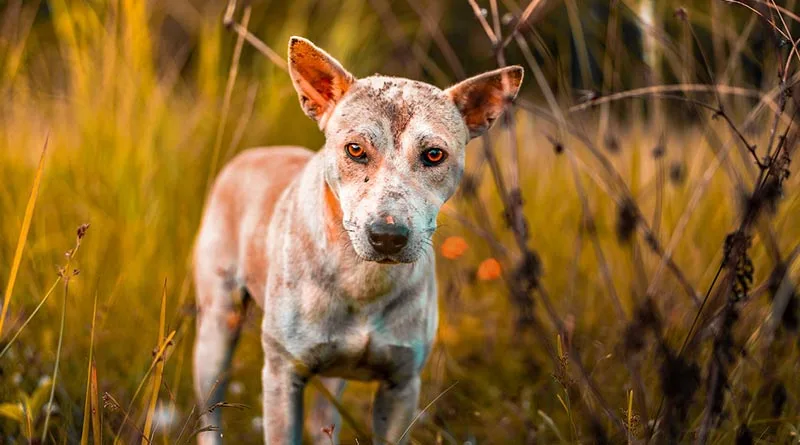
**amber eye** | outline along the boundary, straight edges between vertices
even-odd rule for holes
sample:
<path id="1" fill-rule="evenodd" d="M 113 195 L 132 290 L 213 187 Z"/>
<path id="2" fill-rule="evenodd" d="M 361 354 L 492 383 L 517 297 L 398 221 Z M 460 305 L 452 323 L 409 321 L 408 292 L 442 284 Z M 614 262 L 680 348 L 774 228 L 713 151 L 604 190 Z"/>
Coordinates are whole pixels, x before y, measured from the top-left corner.
<path id="1" fill-rule="evenodd" d="M 348 156 L 355 161 L 363 163 L 367 162 L 366 161 L 366 154 L 365 149 L 361 145 L 354 143 L 349 143 L 345 145 L 345 150 Z"/>
<path id="2" fill-rule="evenodd" d="M 437 148 L 429 148 L 423 152 L 421 157 L 423 164 L 427 166 L 434 166 L 438 165 L 443 162 L 447 155 L 445 151 Z"/>

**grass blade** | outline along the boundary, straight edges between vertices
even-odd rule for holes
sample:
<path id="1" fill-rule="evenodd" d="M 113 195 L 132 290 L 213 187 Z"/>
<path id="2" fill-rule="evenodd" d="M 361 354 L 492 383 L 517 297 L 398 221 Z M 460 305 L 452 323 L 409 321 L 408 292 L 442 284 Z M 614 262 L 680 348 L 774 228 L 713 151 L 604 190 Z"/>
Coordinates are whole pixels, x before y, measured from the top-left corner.
<path id="1" fill-rule="evenodd" d="M 67 301 L 69 294 L 69 283 L 71 279 L 79 273 L 79 269 L 72 269 L 71 265 L 75 255 L 80 248 L 81 242 L 89 227 L 89 224 L 83 224 L 77 230 L 77 235 L 75 247 L 66 253 L 67 259 L 65 266 L 60 269 L 59 276 L 64 283 L 64 296 L 62 304 L 62 308 L 58 342 L 52 380 L 52 388 L 51 388 L 42 432 L 41 443 L 45 443 L 54 397 L 55 390 L 57 386 L 57 379 L 62 349 L 66 318 Z"/>
<path id="2" fill-rule="evenodd" d="M 402 440 L 408 434 L 412 427 L 423 414 L 436 402 L 458 384 L 458 381 L 456 381 L 438 395 L 421 410 L 413 419 L 404 431 L 400 437 L 397 441 L 399 444 Z"/>
<path id="3" fill-rule="evenodd" d="M 155 411 L 162 379 L 165 359 L 162 359 L 157 362 L 153 379 L 152 391 L 146 417 L 142 440 L 143 445 L 150 443 L 151 431 L 153 426 L 152 423 Z M 162 344 L 164 340 L 166 319 L 166 281 L 165 279 L 162 293 L 160 319 L 159 323 L 158 344 Z"/>
<path id="4" fill-rule="evenodd" d="M 628 443 L 631 443 L 633 438 L 632 435 L 633 410 L 633 390 L 630 390 L 628 395 L 627 414 L 627 426 L 626 424 L 627 429 Z"/>
<path id="5" fill-rule="evenodd" d="M 165 357 L 167 348 L 171 345 L 176 333 L 173 329 L 160 346 L 152 361 L 150 366 L 138 386 L 130 402 L 126 411 L 125 409 L 125 415 L 116 433 L 116 436 L 113 443 L 115 444 L 119 443 L 119 437 L 130 416 L 130 412 L 133 405 L 149 376 L 160 360 Z"/>
<path id="6" fill-rule="evenodd" d="M 94 444 L 102 444 L 102 421 L 101 417 L 102 413 L 102 406 L 100 403 L 98 393 L 98 385 L 96 364 L 92 361 L 91 368 L 91 404 L 92 406 L 91 410 L 92 418 L 92 431 L 94 440 Z"/>
<path id="7" fill-rule="evenodd" d="M 239 34 L 237 39 L 229 72 L 219 121 L 217 131 L 207 183 L 207 188 L 210 188 L 213 179 L 216 174 L 217 166 L 226 122 L 228 117 L 233 90 L 238 73 L 239 63 L 244 41 L 245 34 Z M 249 22 L 251 12 L 251 6 L 245 8 L 241 26 L 246 30 Z"/>
<path id="8" fill-rule="evenodd" d="M 81 445 L 88 445 L 90 418 L 91 402 L 90 398 L 93 366 L 93 347 L 96 322 L 97 300 L 97 292 L 95 292 L 90 338 L 89 356 L 87 374 L 87 378 L 83 418 L 83 422 L 81 438 Z"/>
<path id="9" fill-rule="evenodd" d="M 69 283 L 69 279 L 64 279 L 64 296 L 62 304 L 62 308 L 58 343 L 52 380 L 52 385 L 48 402 L 46 406 L 46 412 L 44 424 L 42 432 L 41 443 L 45 443 L 52 407 L 55 391 L 57 384 L 58 371 L 60 362 L 65 326 Z"/>
<path id="10" fill-rule="evenodd" d="M 26 208 L 23 221 L 14 256 L 11 270 L 3 301 L 2 310 L 0 310 L 0 335 L 2 335 L 4 321 L 6 317 L 14 285 L 21 261 L 25 243 L 30 227 L 33 213 L 38 196 L 44 166 L 45 156 L 49 139 L 49 134 L 45 140 L 44 144 L 34 179 L 31 193 Z"/>
<path id="11" fill-rule="evenodd" d="M 37 306 L 34 310 L 21 326 L 14 334 L 11 338 L 6 344 L 4 348 L 0 353 L 0 358 L 2 358 L 10 348 L 21 333 L 35 316 L 53 292 L 58 284 L 61 280 L 60 276 L 53 284 Z"/>

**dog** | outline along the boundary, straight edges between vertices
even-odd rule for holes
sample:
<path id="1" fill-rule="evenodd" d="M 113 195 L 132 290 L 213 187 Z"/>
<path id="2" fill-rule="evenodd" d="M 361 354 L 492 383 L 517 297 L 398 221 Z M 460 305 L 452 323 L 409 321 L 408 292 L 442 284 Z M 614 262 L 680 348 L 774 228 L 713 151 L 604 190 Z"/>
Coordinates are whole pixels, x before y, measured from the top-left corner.
<path id="1" fill-rule="evenodd" d="M 219 173 L 207 200 L 194 252 L 194 274 L 198 312 L 194 357 L 194 387 L 204 412 L 203 421 L 211 430 L 198 435 L 201 444 L 222 443 L 219 402 L 223 401 L 229 366 L 241 328 L 240 316 L 247 301 L 252 300 L 263 309 L 262 338 L 264 357 L 262 380 L 264 440 L 268 445 L 302 443 L 304 387 L 312 376 L 320 376 L 328 388 L 340 393 L 344 379 L 380 382 L 373 404 L 372 435 L 374 443 L 404 443 L 417 409 L 420 390 L 420 373 L 431 349 L 438 323 L 437 288 L 432 238 L 440 208 L 455 192 L 463 176 L 466 142 L 486 131 L 516 96 L 524 75 L 521 66 L 511 66 L 475 76 L 444 90 L 422 82 L 378 75 L 357 79 L 326 52 L 304 38 L 291 37 L 288 49 L 288 70 L 305 114 L 317 122 L 327 141 L 317 153 L 297 146 L 250 149 L 237 156 Z M 331 405 L 320 417 L 326 422 L 313 425 L 317 430 L 335 421 L 335 411 Z"/>

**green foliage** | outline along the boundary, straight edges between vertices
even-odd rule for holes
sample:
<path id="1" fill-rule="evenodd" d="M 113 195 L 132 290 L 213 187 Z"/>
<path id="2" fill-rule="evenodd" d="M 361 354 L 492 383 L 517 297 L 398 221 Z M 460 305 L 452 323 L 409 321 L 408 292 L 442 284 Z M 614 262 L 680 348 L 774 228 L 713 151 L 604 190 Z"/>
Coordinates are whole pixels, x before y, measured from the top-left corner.
<path id="1" fill-rule="evenodd" d="M 8 402 L 0 404 L 0 417 L 4 417 L 11 420 L 17 424 L 18 431 L 25 440 L 30 441 L 40 436 L 35 430 L 44 414 L 42 412 L 52 387 L 52 381 L 49 379 L 44 379 L 34 391 L 29 395 L 22 391 L 19 392 L 15 402 Z"/>

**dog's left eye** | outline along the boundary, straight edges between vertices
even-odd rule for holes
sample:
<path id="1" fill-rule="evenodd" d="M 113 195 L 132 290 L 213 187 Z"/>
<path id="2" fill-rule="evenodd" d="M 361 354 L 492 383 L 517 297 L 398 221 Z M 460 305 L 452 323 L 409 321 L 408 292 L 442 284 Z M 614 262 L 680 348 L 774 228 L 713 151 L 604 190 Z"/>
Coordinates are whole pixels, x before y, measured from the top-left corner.
<path id="1" fill-rule="evenodd" d="M 365 149 L 361 145 L 354 143 L 349 143 L 345 145 L 345 150 L 348 156 L 353 160 L 360 163 L 366 163 L 366 158 L 367 158 Z"/>
<path id="2" fill-rule="evenodd" d="M 441 164 L 445 160 L 447 156 L 446 152 L 440 149 L 436 148 L 430 148 L 421 153 L 421 159 L 424 165 L 429 166 L 435 166 Z"/>

